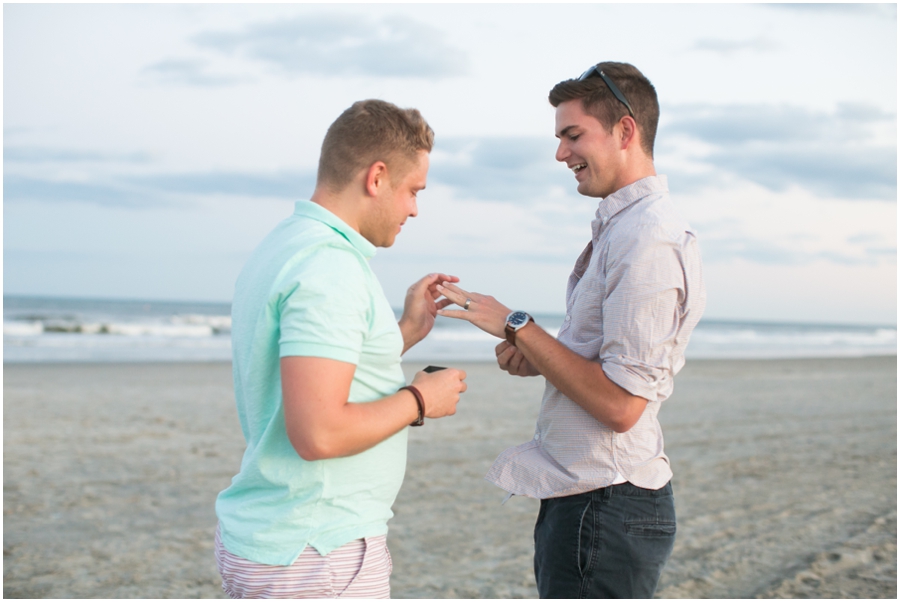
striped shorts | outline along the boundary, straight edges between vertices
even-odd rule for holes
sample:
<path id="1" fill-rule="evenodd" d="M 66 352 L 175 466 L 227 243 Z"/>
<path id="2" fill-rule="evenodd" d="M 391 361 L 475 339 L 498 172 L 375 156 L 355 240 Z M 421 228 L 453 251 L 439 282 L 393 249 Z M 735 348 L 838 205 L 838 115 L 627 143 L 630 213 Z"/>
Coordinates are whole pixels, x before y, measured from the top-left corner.
<path id="1" fill-rule="evenodd" d="M 390 598 L 390 577 L 392 570 L 392 561 L 386 543 L 386 535 L 354 540 L 322 557 L 312 546 L 307 546 L 294 563 L 288 566 L 275 566 L 256 563 L 237 556 L 227 551 L 222 544 L 220 532 L 217 527 L 215 541 L 215 554 L 218 568 L 223 580 L 222 587 L 226 594 L 232 598 Z"/>

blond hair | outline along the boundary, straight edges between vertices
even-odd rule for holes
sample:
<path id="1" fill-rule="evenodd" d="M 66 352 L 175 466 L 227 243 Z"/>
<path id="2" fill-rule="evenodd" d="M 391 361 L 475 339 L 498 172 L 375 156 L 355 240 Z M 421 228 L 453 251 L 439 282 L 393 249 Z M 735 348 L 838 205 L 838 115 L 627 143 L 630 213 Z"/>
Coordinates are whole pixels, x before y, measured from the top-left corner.
<path id="1" fill-rule="evenodd" d="M 371 99 L 356 102 L 341 114 L 329 128 L 323 141 L 318 170 L 317 183 L 338 191 L 343 190 L 353 179 L 359 171 L 378 161 L 384 161 L 393 179 L 404 174 L 414 165 L 418 151 L 423 150 L 430 152 L 434 142 L 434 133 L 417 109 L 402 109 L 391 103 L 380 100 Z"/>

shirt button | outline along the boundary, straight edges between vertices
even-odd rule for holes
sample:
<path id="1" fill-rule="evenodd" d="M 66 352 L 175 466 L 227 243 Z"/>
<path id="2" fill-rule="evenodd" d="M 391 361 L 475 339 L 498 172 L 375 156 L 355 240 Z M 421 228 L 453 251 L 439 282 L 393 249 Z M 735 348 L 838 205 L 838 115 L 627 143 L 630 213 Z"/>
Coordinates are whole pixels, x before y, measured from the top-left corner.
<path id="1" fill-rule="evenodd" d="M 537 432 L 534 436 L 534 440 L 537 441 L 539 441 L 540 440 L 540 436 Z"/>
<path id="2" fill-rule="evenodd" d="M 568 313 L 565 317 L 565 321 L 567 322 L 571 320 L 570 314 L 569 316 Z"/>

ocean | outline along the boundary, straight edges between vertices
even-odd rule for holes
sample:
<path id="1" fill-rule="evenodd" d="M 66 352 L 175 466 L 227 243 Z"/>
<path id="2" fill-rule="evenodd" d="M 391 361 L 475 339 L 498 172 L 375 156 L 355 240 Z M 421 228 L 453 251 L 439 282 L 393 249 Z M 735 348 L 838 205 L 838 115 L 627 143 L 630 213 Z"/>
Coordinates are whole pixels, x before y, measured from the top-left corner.
<path id="1" fill-rule="evenodd" d="M 3 321 L 3 363 L 55 362 L 169 362 L 230 360 L 230 304 L 221 303 L 74 299 L 4 296 Z M 687 359 L 767 359 L 813 357 L 854 357 L 897 354 L 897 326 L 837 325 L 711 320 L 702 320 L 694 332 L 687 350 Z M 403 357 L 405 361 L 439 363 L 458 361 L 493 361 L 497 339 L 464 322 L 439 317 L 432 333 Z M 556 335 L 565 315 L 535 314 L 536 321 L 550 333 Z"/>

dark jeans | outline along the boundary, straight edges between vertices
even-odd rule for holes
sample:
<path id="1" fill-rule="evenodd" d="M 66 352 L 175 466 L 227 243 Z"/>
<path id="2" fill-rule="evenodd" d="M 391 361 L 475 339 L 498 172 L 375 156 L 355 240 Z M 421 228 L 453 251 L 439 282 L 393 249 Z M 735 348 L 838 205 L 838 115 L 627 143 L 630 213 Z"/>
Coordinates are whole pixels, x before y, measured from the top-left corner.
<path id="1" fill-rule="evenodd" d="M 676 529 L 676 520 L 671 482 L 659 490 L 649 490 L 625 483 L 576 495 L 542 500 L 535 528 L 535 550 L 534 567 L 540 598 L 652 598 L 663 568 L 673 548 Z"/>

